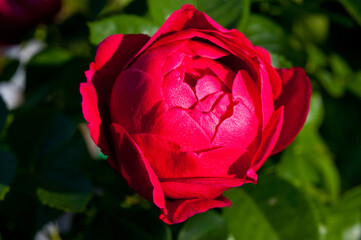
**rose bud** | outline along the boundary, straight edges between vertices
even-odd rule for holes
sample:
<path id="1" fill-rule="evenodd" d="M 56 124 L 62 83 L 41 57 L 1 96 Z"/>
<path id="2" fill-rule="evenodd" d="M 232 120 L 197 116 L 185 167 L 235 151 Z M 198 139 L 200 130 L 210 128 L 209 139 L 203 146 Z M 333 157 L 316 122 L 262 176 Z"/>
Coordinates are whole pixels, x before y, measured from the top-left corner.
<path id="1" fill-rule="evenodd" d="M 60 9 L 61 5 L 61 0 L 0 0 L 0 27 L 1 31 L 0 38 L 0 44 L 12 44 L 20 42 L 21 40 L 31 28 L 34 28 L 37 24 L 41 23 L 45 23 L 49 22 Z"/>
<path id="2" fill-rule="evenodd" d="M 89 123 L 91 137 L 106 155 L 111 166 L 120 172 L 134 191 L 160 208 L 161 212 L 160 219 L 169 224 L 183 222 L 194 214 L 204 212 L 211 208 L 230 206 L 231 202 L 221 194 L 228 189 L 240 186 L 245 183 L 256 183 L 257 177 L 256 173 L 269 156 L 282 150 L 292 142 L 304 124 L 309 108 L 311 92 L 311 84 L 303 69 L 296 67 L 289 69 L 277 69 L 272 67 L 269 53 L 261 47 L 253 46 L 242 33 L 236 30 L 228 30 L 222 27 L 204 13 L 197 10 L 192 5 L 184 5 L 181 10 L 175 11 L 152 37 L 140 34 L 118 35 L 109 36 L 98 47 L 94 62 L 90 64 L 90 69 L 86 72 L 87 82 L 81 84 L 80 89 L 83 99 L 82 106 L 84 117 Z"/>

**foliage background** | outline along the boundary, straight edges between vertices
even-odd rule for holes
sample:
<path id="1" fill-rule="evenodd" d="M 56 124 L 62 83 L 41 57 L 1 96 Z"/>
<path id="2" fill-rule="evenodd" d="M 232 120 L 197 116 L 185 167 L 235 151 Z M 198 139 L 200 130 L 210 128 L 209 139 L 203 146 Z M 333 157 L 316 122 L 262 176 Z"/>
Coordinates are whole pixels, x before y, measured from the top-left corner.
<path id="1" fill-rule="evenodd" d="M 19 71 L 26 75 L 26 85 L 17 87 L 17 93 L 23 93 L 21 104 L 13 105 L 0 99 L 0 239 L 110 239 L 156 239 L 162 240 L 211 239 L 295 240 L 299 239 L 316 240 L 361 240 L 361 115 L 361 28 L 361 2 L 357 0 L 328 1 L 324 0 L 192 0 L 64 0 L 62 9 L 55 22 L 47 26 L 41 25 L 29 33 L 23 43 L 10 51 L 3 49 L 0 58 L 0 86 L 9 85 Z M 85 81 L 84 72 L 94 57 L 97 44 L 108 35 L 118 33 L 142 33 L 153 34 L 171 13 L 185 3 L 191 3 L 225 27 L 239 29 L 256 45 L 262 46 L 271 52 L 274 67 L 300 66 L 305 68 L 312 82 L 313 90 L 311 109 L 305 126 L 295 141 L 284 151 L 268 160 L 260 171 L 259 183 L 255 185 L 246 185 L 225 193 L 234 202 L 231 208 L 213 210 L 195 216 L 184 223 L 170 226 L 158 220 L 159 209 L 137 196 L 107 163 L 104 156 L 91 145 L 81 111 L 80 82 Z M 35 43 L 38 52 L 28 61 L 11 51 L 22 52 Z"/>

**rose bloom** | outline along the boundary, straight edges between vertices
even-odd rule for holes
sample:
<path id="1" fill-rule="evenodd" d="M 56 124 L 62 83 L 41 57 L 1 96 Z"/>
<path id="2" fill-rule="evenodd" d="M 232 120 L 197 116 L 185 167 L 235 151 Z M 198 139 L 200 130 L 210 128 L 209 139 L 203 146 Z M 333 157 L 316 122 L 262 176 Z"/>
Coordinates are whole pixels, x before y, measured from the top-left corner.
<path id="1" fill-rule="evenodd" d="M 257 177 L 256 173 L 269 156 L 282 150 L 292 142 L 304 124 L 308 112 L 311 93 L 311 84 L 303 69 L 297 67 L 290 69 L 277 69 L 272 67 L 269 53 L 260 47 L 254 46 L 237 30 L 228 30 L 222 27 L 204 13 L 197 10 L 192 5 L 184 5 L 182 9 L 174 12 L 152 38 L 141 34 L 114 35 L 107 37 L 99 46 L 94 60 L 86 74 L 87 82 L 81 84 L 80 89 L 83 99 L 82 105 L 84 117 L 89 123 L 91 137 L 106 155 L 111 166 L 120 172 L 134 191 L 160 208 L 161 212 L 160 219 L 169 224 L 182 222 L 193 215 L 212 208 L 230 206 L 231 202 L 221 194 L 228 189 L 240 186 L 245 183 L 256 183 Z"/>
<path id="2" fill-rule="evenodd" d="M 27 33 L 28 30 L 34 27 L 39 23 L 49 22 L 53 17 L 59 10 L 61 6 L 61 0 L 0 0 L 0 27 L 1 31 L 0 38 L 0 44 L 11 44 L 19 42 L 23 36 Z"/>

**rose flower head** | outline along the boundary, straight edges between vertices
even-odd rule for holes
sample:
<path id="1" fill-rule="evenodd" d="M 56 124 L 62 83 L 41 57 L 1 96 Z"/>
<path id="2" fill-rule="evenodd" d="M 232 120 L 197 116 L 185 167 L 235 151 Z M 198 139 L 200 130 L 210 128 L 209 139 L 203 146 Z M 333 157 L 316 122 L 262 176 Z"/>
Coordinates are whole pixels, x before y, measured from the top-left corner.
<path id="1" fill-rule="evenodd" d="M 228 189 L 240 186 L 245 183 L 256 183 L 258 170 L 269 156 L 282 150 L 292 142 L 304 124 L 309 108 L 311 93 L 311 84 L 303 69 L 296 67 L 289 69 L 277 69 L 272 67 L 269 53 L 261 47 L 253 46 L 242 33 L 234 29 L 228 30 L 219 25 L 204 13 L 197 10 L 192 5 L 185 5 L 179 10 L 174 12 L 152 37 L 140 34 L 112 35 L 99 44 L 95 58 L 86 74 L 87 82 L 81 84 L 80 89 L 83 99 L 82 105 L 84 117 L 88 121 L 91 137 L 106 155 L 111 166 L 121 173 L 131 188 L 141 196 L 155 204 L 161 211 L 160 219 L 169 224 L 182 222 L 197 213 L 204 212 L 211 208 L 230 206 L 231 202 L 221 194 Z"/>
<path id="2" fill-rule="evenodd" d="M 61 5 L 61 0 L 0 0 L 0 27 L 1 31 L 0 36 L 0 44 L 12 44 L 20 42 L 22 37 L 32 28 L 38 25 L 36 24 L 49 22 L 60 9 Z"/>

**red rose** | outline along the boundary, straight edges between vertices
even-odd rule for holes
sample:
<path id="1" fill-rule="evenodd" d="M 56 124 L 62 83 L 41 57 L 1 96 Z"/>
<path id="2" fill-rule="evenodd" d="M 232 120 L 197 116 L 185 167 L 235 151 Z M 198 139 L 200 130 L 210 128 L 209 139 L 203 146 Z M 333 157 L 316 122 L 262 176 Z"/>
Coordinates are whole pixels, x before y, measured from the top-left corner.
<path id="1" fill-rule="evenodd" d="M 10 44 L 19 42 L 29 29 L 33 28 L 36 24 L 44 22 L 50 21 L 55 14 L 59 11 L 61 4 L 61 0 L 0 0 L 0 27 L 1 31 L 0 38 L 0 43 L 6 44 Z"/>
<path id="2" fill-rule="evenodd" d="M 87 82 L 81 84 L 80 90 L 83 97 L 82 107 L 85 118 L 88 122 L 92 138 L 109 157 L 108 162 L 124 176 L 130 186 L 143 197 L 151 201 L 162 210 L 161 219 L 167 223 L 178 223 L 197 213 L 203 212 L 211 208 L 230 206 L 231 202 L 221 194 L 225 191 L 249 182 L 256 183 L 257 177 L 256 172 L 269 156 L 280 151 L 292 142 L 304 124 L 308 112 L 311 93 L 310 81 L 301 68 L 283 69 L 272 68 L 270 57 L 267 51 L 250 43 L 240 31 L 225 29 L 191 5 L 185 5 L 182 9 L 173 13 L 153 37 L 142 35 L 111 35 L 99 45 L 94 62 L 90 66 L 90 70 L 86 72 Z"/>

